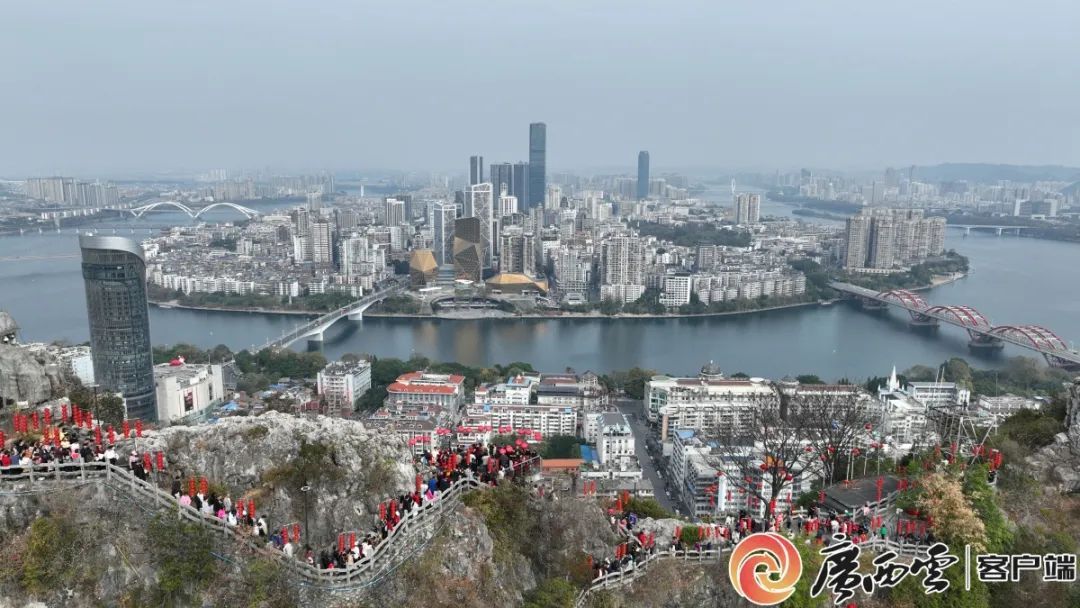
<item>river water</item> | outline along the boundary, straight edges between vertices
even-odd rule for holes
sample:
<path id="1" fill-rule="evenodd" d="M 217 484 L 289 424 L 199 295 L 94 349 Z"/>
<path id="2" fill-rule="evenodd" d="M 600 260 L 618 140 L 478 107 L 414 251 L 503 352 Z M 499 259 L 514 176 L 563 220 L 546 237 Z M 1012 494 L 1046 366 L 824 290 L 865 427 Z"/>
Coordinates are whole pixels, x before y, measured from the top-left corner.
<path id="1" fill-rule="evenodd" d="M 566 369 L 606 371 L 640 366 L 670 373 L 693 373 L 711 359 L 729 373 L 740 371 L 756 376 L 777 377 L 811 372 L 829 379 L 844 377 L 860 379 L 919 364 L 935 364 L 953 356 L 964 356 L 984 367 L 1000 365 L 1006 356 L 1035 353 L 1008 346 L 1002 355 L 980 358 L 968 351 L 965 334 L 958 328 L 944 327 L 931 336 L 909 329 L 902 310 L 873 316 L 845 303 L 725 317 L 682 319 L 508 319 L 460 320 L 367 318 L 358 322 L 343 320 L 327 331 L 323 350 L 330 359 L 347 352 L 406 357 L 415 354 L 473 365 L 525 360 L 546 371 Z M 965 237 L 950 229 L 947 245 L 970 257 L 974 272 L 967 278 L 924 294 L 931 303 L 972 305 L 996 324 L 1039 324 L 1051 328 L 1069 342 L 1080 339 L 1080 245 L 982 234 Z M 70 228 L 62 233 L 31 234 L 0 238 L 0 278 L 5 286 L 0 303 L 19 322 L 23 341 L 88 340 L 88 332 L 76 234 Z M 155 344 L 188 342 L 207 347 L 223 343 L 236 350 L 260 344 L 302 322 L 304 317 L 151 308 L 151 330 Z M 165 212 L 148 220 L 114 222 L 117 233 L 146 238 L 156 227 L 188 221 L 186 217 Z M 781 215 L 785 208 L 771 204 L 764 213 Z M 12 260 L 16 257 L 41 256 L 53 259 Z"/>

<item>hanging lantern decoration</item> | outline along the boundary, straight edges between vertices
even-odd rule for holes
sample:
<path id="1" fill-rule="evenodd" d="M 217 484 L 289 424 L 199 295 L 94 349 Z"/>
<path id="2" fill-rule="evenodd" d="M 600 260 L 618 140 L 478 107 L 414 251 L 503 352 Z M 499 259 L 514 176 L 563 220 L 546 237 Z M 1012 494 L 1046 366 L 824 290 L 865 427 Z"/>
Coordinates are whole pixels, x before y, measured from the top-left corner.
<path id="1" fill-rule="evenodd" d="M 96 446 L 100 448 L 102 444 L 102 434 L 100 426 L 94 426 L 94 441 Z"/>
<path id="2" fill-rule="evenodd" d="M 136 437 L 140 439 L 143 435 L 143 425 L 141 419 L 136 419 L 135 424 Z"/>
<path id="3" fill-rule="evenodd" d="M 295 523 L 293 526 L 293 537 L 299 545 L 301 536 L 301 527 L 299 523 Z"/>
<path id="4" fill-rule="evenodd" d="M 152 471 L 152 461 L 150 453 L 143 453 L 143 459 L 144 469 L 147 473 Z"/>
<path id="5" fill-rule="evenodd" d="M 67 425 L 69 418 L 68 408 L 67 404 L 61 404 L 61 414 L 63 423 Z"/>
<path id="6" fill-rule="evenodd" d="M 130 426 L 129 421 L 125 419 L 122 423 L 122 433 L 125 439 L 130 439 Z"/>
<path id="7" fill-rule="evenodd" d="M 52 417 L 51 408 L 46 408 L 43 412 L 44 425 L 47 426 L 51 425 Z"/>
<path id="8" fill-rule="evenodd" d="M 107 432 L 108 442 L 110 446 L 115 445 L 116 440 L 116 436 L 114 428 L 111 424 L 107 428 Z"/>
<path id="9" fill-rule="evenodd" d="M 84 422 L 87 429 L 91 428 L 93 424 L 93 416 L 92 412 L 88 411 L 84 413 Z"/>
<path id="10" fill-rule="evenodd" d="M 208 481 L 206 477 L 201 477 L 199 487 L 201 495 L 207 496 L 209 493 L 209 488 Z"/>
<path id="11" fill-rule="evenodd" d="M 248 500 L 248 506 L 247 511 L 249 517 L 254 518 L 256 513 L 254 500 Z"/>
<path id="12" fill-rule="evenodd" d="M 195 497 L 196 484 L 195 477 L 188 478 L 188 497 Z"/>
<path id="13" fill-rule="evenodd" d="M 163 451 L 157 451 L 155 455 L 156 459 L 156 466 L 159 471 L 165 471 L 165 462 L 164 455 Z"/>

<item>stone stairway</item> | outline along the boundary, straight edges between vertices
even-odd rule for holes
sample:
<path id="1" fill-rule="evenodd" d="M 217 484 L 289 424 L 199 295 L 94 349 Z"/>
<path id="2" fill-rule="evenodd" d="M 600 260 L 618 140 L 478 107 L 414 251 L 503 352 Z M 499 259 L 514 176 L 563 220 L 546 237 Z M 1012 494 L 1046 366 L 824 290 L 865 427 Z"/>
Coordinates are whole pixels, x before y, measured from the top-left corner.
<path id="1" fill-rule="evenodd" d="M 409 559 L 423 550 L 461 504 L 461 497 L 467 492 L 488 487 L 471 477 L 459 480 L 442 493 L 439 499 L 405 515 L 393 531 L 374 548 L 372 555 L 345 569 L 321 570 L 298 559 L 290 559 L 282 552 L 265 547 L 265 543 L 241 532 L 215 517 L 204 515 L 193 507 L 181 505 L 175 498 L 155 485 L 139 479 L 126 468 L 102 462 L 8 467 L 0 469 L 0 496 L 25 496 L 90 485 L 96 485 L 130 498 L 144 509 L 151 509 L 161 513 L 175 513 L 178 518 L 206 527 L 214 533 L 241 545 L 254 552 L 280 560 L 308 592 L 343 593 L 358 597 L 377 585 Z"/>

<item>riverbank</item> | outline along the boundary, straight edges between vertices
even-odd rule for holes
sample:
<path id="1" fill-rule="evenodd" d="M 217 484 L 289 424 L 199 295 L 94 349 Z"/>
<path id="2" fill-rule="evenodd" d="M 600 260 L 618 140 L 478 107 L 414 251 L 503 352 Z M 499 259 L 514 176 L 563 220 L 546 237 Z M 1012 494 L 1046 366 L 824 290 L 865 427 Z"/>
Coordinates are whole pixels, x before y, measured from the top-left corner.
<path id="1" fill-rule="evenodd" d="M 606 315 L 598 311 L 582 312 L 559 311 L 514 313 L 492 309 L 459 310 L 430 314 L 366 311 L 363 316 L 396 319 L 432 319 L 455 320 L 504 319 L 526 319 L 533 320 L 556 319 L 648 319 L 724 317 L 790 309 L 831 305 L 841 298 L 799 302 L 745 310 L 716 312 L 649 314 L 617 313 L 613 315 Z M 218 312 L 317 317 L 329 311 L 303 311 L 250 307 L 223 307 L 183 305 L 174 300 L 170 301 L 149 300 L 148 304 L 158 308 Z M 967 273 L 956 273 L 952 275 L 935 276 L 930 284 L 909 289 L 911 291 L 925 291 L 966 278 Z"/>
<path id="2" fill-rule="evenodd" d="M 318 317 L 330 311 L 304 311 L 281 309 L 254 307 L 231 307 L 197 306 L 181 304 L 175 300 L 168 301 L 148 300 L 148 304 L 155 307 L 163 309 L 178 309 L 200 311 L 240 313 L 276 315 L 282 315 Z"/>

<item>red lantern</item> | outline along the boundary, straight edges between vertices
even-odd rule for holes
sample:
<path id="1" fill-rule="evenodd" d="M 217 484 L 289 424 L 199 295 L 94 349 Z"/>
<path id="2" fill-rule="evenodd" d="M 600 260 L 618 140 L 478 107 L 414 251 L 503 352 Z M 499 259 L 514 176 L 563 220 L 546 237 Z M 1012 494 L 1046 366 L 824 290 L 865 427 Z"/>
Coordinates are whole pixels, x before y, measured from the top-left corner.
<path id="1" fill-rule="evenodd" d="M 100 426 L 96 426 L 94 429 L 94 439 L 96 447 L 101 447 L 102 443 L 102 435 Z"/>
<path id="2" fill-rule="evenodd" d="M 46 408 L 43 413 L 44 417 L 44 424 L 47 426 L 51 424 L 52 415 L 51 413 L 51 409 Z"/>
<path id="3" fill-rule="evenodd" d="M 353 532 L 349 534 L 349 548 L 355 547 L 357 544 L 356 538 L 356 534 L 357 533 Z"/>
<path id="4" fill-rule="evenodd" d="M 122 423 L 122 433 L 125 439 L 130 439 L 130 425 L 128 420 L 124 420 Z"/>
<path id="5" fill-rule="evenodd" d="M 421 476 L 422 475 L 418 474 L 415 477 L 415 492 L 418 493 L 420 492 L 422 480 L 421 481 Z"/>
<path id="6" fill-rule="evenodd" d="M 92 412 L 88 411 L 84 415 L 84 422 L 87 429 L 91 428 L 93 424 L 93 416 Z"/>
<path id="7" fill-rule="evenodd" d="M 288 543 L 289 541 L 289 530 L 287 526 L 283 526 L 281 530 L 281 533 L 282 539 L 284 543 Z"/>
<path id="8" fill-rule="evenodd" d="M 0 448 L 3 448 L 5 445 L 5 441 L 6 441 L 4 433 L 1 429 L 0 431 Z"/>
<path id="9" fill-rule="evenodd" d="M 255 508 L 255 504 L 253 500 L 249 500 L 247 510 L 250 518 L 255 518 L 256 512 Z"/>
<path id="10" fill-rule="evenodd" d="M 143 433 L 143 427 L 141 419 L 136 419 L 135 423 L 136 437 L 141 438 Z"/>
<path id="11" fill-rule="evenodd" d="M 148 453 L 144 453 L 143 458 L 144 470 L 148 472 L 152 472 L 152 464 L 151 455 Z"/>
<path id="12" fill-rule="evenodd" d="M 300 531 L 301 533 L 301 528 L 299 523 L 295 523 L 293 527 L 293 537 L 296 541 L 298 545 L 301 537 Z"/>
<path id="13" fill-rule="evenodd" d="M 65 404 L 61 404 L 61 411 L 62 421 L 66 424 L 69 418 L 68 410 L 68 406 Z"/>
<path id="14" fill-rule="evenodd" d="M 344 553 L 345 538 L 345 534 L 339 534 L 338 541 L 338 553 Z"/>
<path id="15" fill-rule="evenodd" d="M 196 488 L 195 477 L 188 478 L 188 497 L 194 497 Z"/>
<path id="16" fill-rule="evenodd" d="M 156 459 L 156 466 L 159 471 L 165 471 L 165 464 L 164 453 L 161 451 L 157 451 L 155 455 Z"/>
<path id="17" fill-rule="evenodd" d="M 109 425 L 107 429 L 108 441 L 110 446 L 115 445 L 116 439 L 115 431 L 112 425 Z"/>
<path id="18" fill-rule="evenodd" d="M 209 494 L 208 481 L 206 477 L 201 477 L 199 486 L 201 494 L 205 496 Z"/>
<path id="19" fill-rule="evenodd" d="M 818 497 L 818 502 L 820 503 L 824 503 L 825 501 L 825 491 L 820 489 Z"/>

